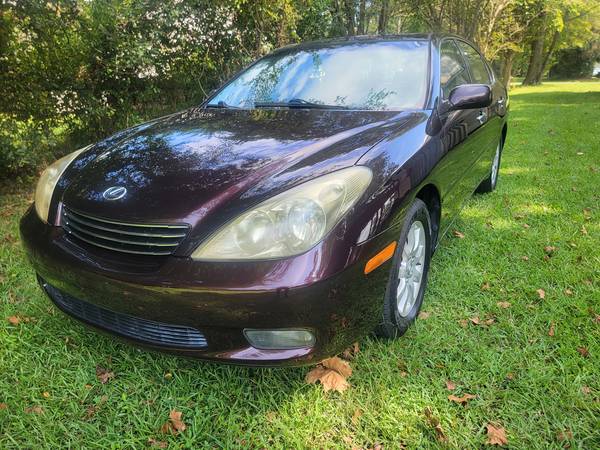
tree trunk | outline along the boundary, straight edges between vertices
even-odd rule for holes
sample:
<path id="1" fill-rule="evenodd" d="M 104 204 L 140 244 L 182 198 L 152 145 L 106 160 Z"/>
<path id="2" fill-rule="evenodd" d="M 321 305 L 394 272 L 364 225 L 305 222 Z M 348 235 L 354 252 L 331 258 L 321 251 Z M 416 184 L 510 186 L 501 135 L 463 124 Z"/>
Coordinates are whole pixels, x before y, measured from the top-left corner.
<path id="1" fill-rule="evenodd" d="M 505 55 L 502 61 L 501 74 L 501 78 L 504 85 L 508 90 L 508 86 L 509 87 L 512 75 L 512 69 L 514 58 L 515 52 L 511 50 L 508 50 Z"/>
<path id="2" fill-rule="evenodd" d="M 364 35 L 366 31 L 366 0 L 360 0 L 359 7 L 359 13 L 358 28 L 357 33 L 360 35 Z"/>
<path id="3" fill-rule="evenodd" d="M 550 45 L 542 62 L 538 72 L 535 79 L 536 84 L 540 84 L 543 75 L 549 61 L 559 41 L 560 35 L 560 31 L 555 31 Z"/>
<path id="4" fill-rule="evenodd" d="M 542 65 L 544 56 L 543 52 L 546 30 L 546 16 L 544 13 L 534 38 L 531 44 L 531 53 L 527 73 L 522 85 L 532 85 L 539 84 L 539 81 L 536 81 Z"/>
<path id="5" fill-rule="evenodd" d="M 344 0 L 344 10 L 346 18 L 346 27 L 348 36 L 352 36 L 356 34 L 356 27 L 355 12 L 356 14 L 355 5 L 355 0 Z"/>
<path id="6" fill-rule="evenodd" d="M 378 34 L 385 34 L 386 32 L 388 22 L 389 18 L 389 0 L 381 0 L 381 7 L 379 16 L 378 29 Z"/>

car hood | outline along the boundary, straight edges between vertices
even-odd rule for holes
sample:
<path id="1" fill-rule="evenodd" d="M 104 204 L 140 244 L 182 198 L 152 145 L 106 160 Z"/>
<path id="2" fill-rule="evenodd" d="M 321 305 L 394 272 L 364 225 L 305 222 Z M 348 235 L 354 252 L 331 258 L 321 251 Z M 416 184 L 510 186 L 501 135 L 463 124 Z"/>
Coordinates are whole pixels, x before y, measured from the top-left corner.
<path id="1" fill-rule="evenodd" d="M 411 122 L 412 113 L 305 110 L 220 110 L 194 108 L 137 127 L 100 143 L 84 155 L 70 168 L 61 201 L 70 208 L 96 216 L 134 222 L 184 222 L 194 226 L 208 219 L 218 209 L 220 219 L 232 217 L 249 205 L 254 204 L 292 185 L 325 173 L 355 164 L 360 157 L 386 135 Z M 121 199 L 107 200 L 102 194 L 113 186 L 125 187 L 127 192 Z"/>

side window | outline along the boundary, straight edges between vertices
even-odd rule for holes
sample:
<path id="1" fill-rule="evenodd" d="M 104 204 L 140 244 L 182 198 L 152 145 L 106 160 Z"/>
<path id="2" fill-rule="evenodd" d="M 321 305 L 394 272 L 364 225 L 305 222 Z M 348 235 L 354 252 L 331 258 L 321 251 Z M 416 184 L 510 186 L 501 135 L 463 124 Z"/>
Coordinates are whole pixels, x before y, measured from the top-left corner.
<path id="1" fill-rule="evenodd" d="M 440 75 L 441 87 L 444 98 L 448 98 L 451 91 L 457 86 L 470 83 L 469 75 L 462 56 L 454 41 L 448 40 L 442 43 L 440 50 Z"/>
<path id="2" fill-rule="evenodd" d="M 482 58 L 479 54 L 474 48 L 467 44 L 463 42 L 459 42 L 458 44 L 464 53 L 470 67 L 473 80 L 473 83 L 482 84 L 490 84 L 490 75 L 485 63 Z"/>

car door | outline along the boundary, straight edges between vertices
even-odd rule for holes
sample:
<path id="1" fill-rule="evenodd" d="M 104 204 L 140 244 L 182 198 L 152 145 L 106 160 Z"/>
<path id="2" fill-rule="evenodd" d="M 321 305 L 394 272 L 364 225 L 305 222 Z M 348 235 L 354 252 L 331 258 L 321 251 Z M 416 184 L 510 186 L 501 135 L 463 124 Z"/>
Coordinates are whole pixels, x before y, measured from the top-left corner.
<path id="1" fill-rule="evenodd" d="M 448 227 L 461 208 L 464 201 L 473 191 L 473 184 L 476 177 L 472 170 L 478 154 L 477 148 L 481 145 L 478 130 L 482 126 L 481 110 L 460 110 L 448 111 L 442 105 L 440 117 L 442 125 L 440 137 L 445 155 L 435 169 L 434 177 L 442 188 L 442 233 Z M 464 56 L 453 39 L 446 39 L 440 45 L 440 106 L 448 100 L 451 91 L 460 85 L 471 84 L 471 75 Z"/>
<path id="2" fill-rule="evenodd" d="M 492 91 L 492 104 L 485 108 L 470 110 L 467 115 L 467 120 L 469 124 L 469 145 L 472 152 L 472 166 L 471 170 L 472 180 L 471 189 L 475 190 L 483 179 L 489 176 L 491 165 L 501 134 L 502 121 L 498 114 L 496 104 L 502 101 L 500 97 L 501 93 L 493 87 L 494 81 L 492 73 L 484 59 L 476 49 L 465 41 L 457 40 L 457 45 L 461 50 L 468 66 L 472 83 L 489 85 Z"/>

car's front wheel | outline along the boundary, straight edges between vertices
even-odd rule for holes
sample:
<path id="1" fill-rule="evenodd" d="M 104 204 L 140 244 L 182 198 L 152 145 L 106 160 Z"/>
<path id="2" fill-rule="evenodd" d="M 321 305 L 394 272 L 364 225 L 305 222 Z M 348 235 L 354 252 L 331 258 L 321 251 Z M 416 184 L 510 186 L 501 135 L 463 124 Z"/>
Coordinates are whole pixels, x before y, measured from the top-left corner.
<path id="1" fill-rule="evenodd" d="M 408 210 L 392 262 L 391 270 L 384 300 L 382 320 L 376 331 L 380 336 L 391 338 L 399 337 L 405 333 L 410 325 L 415 319 L 421 307 L 427 283 L 427 276 L 431 257 L 432 241 L 431 221 L 428 209 L 424 202 L 416 198 Z"/>

